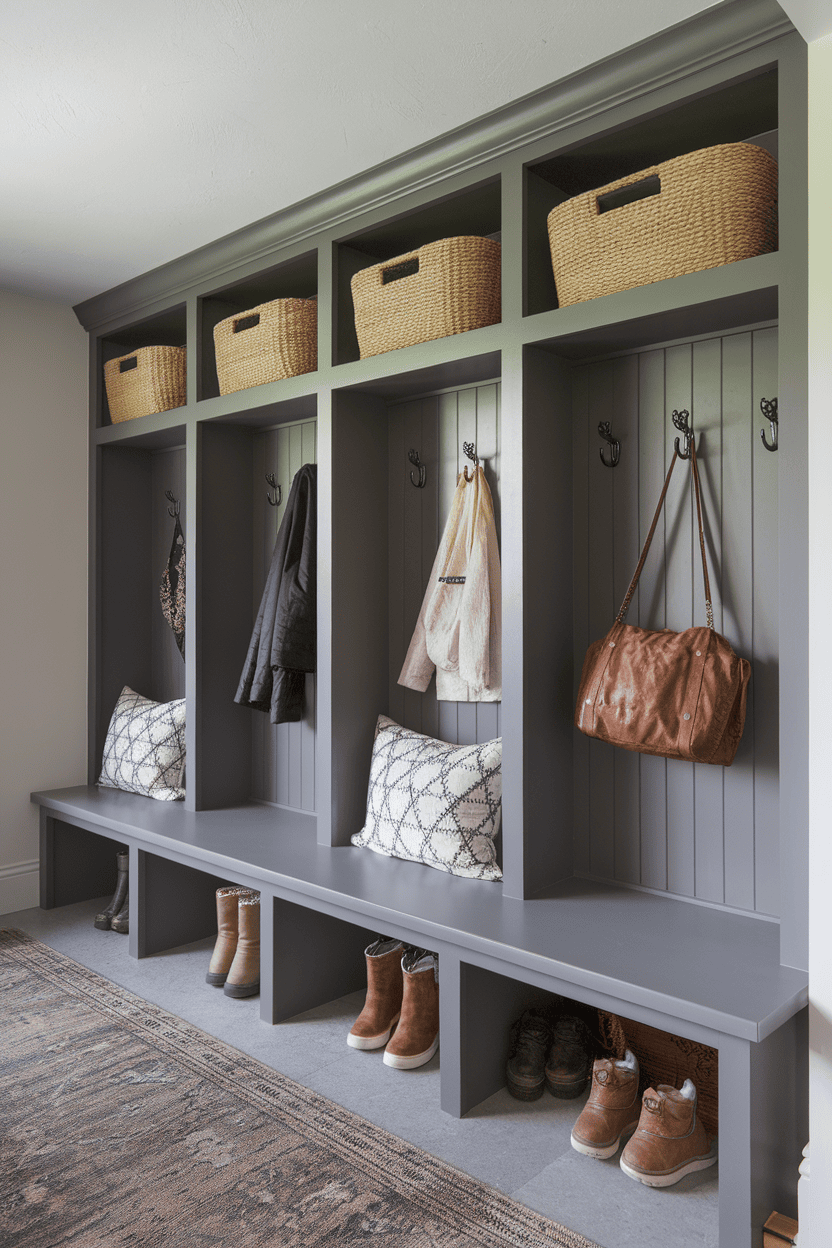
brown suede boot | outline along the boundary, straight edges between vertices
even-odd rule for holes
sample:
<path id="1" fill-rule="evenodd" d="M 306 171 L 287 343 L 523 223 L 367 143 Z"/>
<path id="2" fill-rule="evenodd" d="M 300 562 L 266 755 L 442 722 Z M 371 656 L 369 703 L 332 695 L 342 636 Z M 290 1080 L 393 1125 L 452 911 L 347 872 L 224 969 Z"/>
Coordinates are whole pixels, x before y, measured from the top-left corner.
<path id="1" fill-rule="evenodd" d="M 236 950 L 223 988 L 224 994 L 236 999 L 258 994 L 260 985 L 260 892 L 249 892 L 238 897 L 238 936 Z"/>
<path id="2" fill-rule="evenodd" d="M 385 1050 L 383 1060 L 386 1065 L 401 1069 L 411 1069 L 427 1063 L 437 1051 L 439 1040 L 438 961 L 435 954 L 423 949 L 408 949 L 401 963 L 403 975 L 403 996 L 400 1021 Z"/>
<path id="3" fill-rule="evenodd" d="M 399 1018 L 402 1004 L 403 984 L 401 964 L 404 949 L 400 941 L 380 936 L 365 952 L 367 971 L 367 993 L 363 1009 L 347 1036 L 348 1045 L 357 1049 L 370 1050 L 382 1048 L 386 1045 Z"/>
<path id="4" fill-rule="evenodd" d="M 688 1078 L 680 1091 L 666 1084 L 645 1092 L 637 1131 L 626 1145 L 620 1160 L 622 1170 L 637 1181 L 652 1187 L 665 1187 L 673 1185 L 686 1175 L 713 1165 L 717 1159 L 716 1140 L 710 1141 L 698 1117 L 696 1088 Z"/>
<path id="5" fill-rule="evenodd" d="M 595 1158 L 603 1159 L 611 1157 L 617 1152 L 623 1136 L 631 1134 L 638 1125 L 641 1106 L 638 1094 L 639 1084 L 639 1067 L 635 1055 L 627 1049 L 624 1059 L 604 1058 L 594 1060 L 591 1093 L 572 1131 L 571 1144 L 576 1151 Z"/>
<path id="6" fill-rule="evenodd" d="M 241 896 L 252 895 L 252 890 L 234 886 L 219 889 L 216 893 L 218 934 L 206 976 L 206 982 L 211 985 L 221 987 L 225 982 L 236 952 L 238 939 L 238 901 Z"/>

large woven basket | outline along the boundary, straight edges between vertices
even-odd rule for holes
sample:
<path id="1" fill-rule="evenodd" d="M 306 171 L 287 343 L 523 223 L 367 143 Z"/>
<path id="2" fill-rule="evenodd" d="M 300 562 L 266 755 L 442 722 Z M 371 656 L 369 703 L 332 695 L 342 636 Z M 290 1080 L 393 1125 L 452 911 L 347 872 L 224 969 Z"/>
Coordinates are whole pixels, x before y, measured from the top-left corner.
<path id="1" fill-rule="evenodd" d="M 636 1054 L 640 1069 L 640 1093 L 661 1083 L 680 1089 L 688 1077 L 696 1087 L 698 1111 L 701 1121 L 710 1134 L 718 1134 L 718 1052 L 714 1048 L 599 1010 L 598 1017 L 602 1040 L 616 1058 L 623 1058 L 627 1047 Z"/>
<path id="2" fill-rule="evenodd" d="M 148 346 L 104 363 L 104 370 L 107 399 L 112 422 L 117 423 L 182 406 L 186 403 L 186 348 L 176 346 Z"/>
<path id="3" fill-rule="evenodd" d="M 225 394 L 313 371 L 317 368 L 317 303 L 315 299 L 283 298 L 262 304 L 218 323 L 214 330 L 216 364 L 220 393 Z"/>
<path id="4" fill-rule="evenodd" d="M 777 163 L 766 150 L 746 142 L 706 148 L 675 158 L 566 201 L 551 210 L 547 222 L 559 307 L 603 295 L 740 260 L 777 249 Z"/>
<path id="5" fill-rule="evenodd" d="M 361 270 L 353 276 L 351 286 L 355 312 L 355 323 L 361 358 L 459 333 L 498 322 L 501 317 L 500 243 L 491 239 L 473 236 L 461 236 L 437 241 L 383 263 Z"/>

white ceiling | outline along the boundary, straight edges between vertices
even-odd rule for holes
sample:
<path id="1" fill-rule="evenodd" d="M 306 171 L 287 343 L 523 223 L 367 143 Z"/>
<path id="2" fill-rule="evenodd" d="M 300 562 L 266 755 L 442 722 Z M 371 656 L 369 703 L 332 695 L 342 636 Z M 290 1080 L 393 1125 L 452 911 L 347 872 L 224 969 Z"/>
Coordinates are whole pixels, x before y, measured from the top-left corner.
<path id="1" fill-rule="evenodd" d="M 257 220 L 679 22 L 710 5 L 712 0 L 459 0 L 167 0 L 102 5 L 87 0 L 31 0 L 3 7 L 0 25 L 0 288 L 75 303 Z"/>

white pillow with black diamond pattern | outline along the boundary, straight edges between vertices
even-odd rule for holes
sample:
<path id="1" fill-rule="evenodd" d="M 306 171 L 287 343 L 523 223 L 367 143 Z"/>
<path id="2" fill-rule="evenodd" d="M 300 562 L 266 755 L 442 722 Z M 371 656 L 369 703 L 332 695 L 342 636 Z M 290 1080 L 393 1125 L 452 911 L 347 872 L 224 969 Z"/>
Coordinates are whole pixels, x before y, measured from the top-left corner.
<path id="1" fill-rule="evenodd" d="M 502 738 L 475 745 L 453 745 L 404 728 L 385 716 L 378 717 L 371 764 L 365 827 L 351 838 L 352 844 L 389 856 L 418 862 L 456 875 L 485 880 L 502 880 L 494 843 L 500 820 L 502 781 Z"/>
<path id="2" fill-rule="evenodd" d="M 151 701 L 125 686 L 115 706 L 106 737 L 99 785 L 168 801 L 184 799 L 185 792 L 182 786 L 185 761 L 185 699 L 163 703 Z"/>

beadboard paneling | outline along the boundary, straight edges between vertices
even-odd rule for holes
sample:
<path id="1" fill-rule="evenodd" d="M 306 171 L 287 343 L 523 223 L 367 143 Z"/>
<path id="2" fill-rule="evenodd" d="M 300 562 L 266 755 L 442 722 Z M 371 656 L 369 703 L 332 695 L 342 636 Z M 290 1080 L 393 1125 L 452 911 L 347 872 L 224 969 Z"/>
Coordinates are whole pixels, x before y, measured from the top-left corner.
<path id="1" fill-rule="evenodd" d="M 296 723 L 272 725 L 267 714 L 252 710 L 252 795 L 255 799 L 310 812 L 315 811 L 315 743 L 316 677 L 312 672 L 306 678 L 304 719 Z M 256 435 L 254 444 L 253 513 L 254 535 L 254 594 L 252 624 L 256 617 L 280 526 L 284 515 L 293 478 L 302 465 L 317 462 L 315 420 L 308 420 L 284 425 Z M 280 506 L 274 507 L 267 502 L 267 493 L 273 493 L 265 478 L 265 473 L 273 473 L 282 491 Z"/>
<path id="2" fill-rule="evenodd" d="M 449 742 L 464 744 L 493 739 L 501 734 L 501 703 L 438 702 L 435 691 L 435 677 L 424 694 L 401 687 L 397 681 L 417 620 L 460 471 L 471 462 L 464 457 L 463 442 L 474 442 L 493 496 L 498 535 L 500 531 L 500 383 L 492 383 L 391 405 L 389 409 L 389 617 L 390 623 L 389 716 L 406 727 Z M 426 483 L 422 490 L 411 484 L 410 473 L 418 480 L 418 472 L 407 459 L 410 448 L 416 449 L 426 468 Z"/>
<path id="3" fill-rule="evenodd" d="M 778 913 L 778 663 L 777 458 L 760 444 L 760 398 L 777 395 L 777 330 L 765 328 L 600 361 L 575 368 L 573 394 L 575 425 L 575 667 L 577 679 L 588 642 L 607 632 L 624 596 L 655 509 L 677 435 L 670 418 L 674 409 L 688 408 L 696 430 L 715 627 L 753 664 L 745 732 L 733 765 L 726 769 L 634 754 L 582 737 L 575 742 L 575 860 L 578 873 L 764 914 Z M 690 466 L 679 461 L 627 621 L 649 629 L 681 629 L 705 622 L 704 593 Z M 598 422 L 608 419 L 621 443 L 621 464 L 612 470 L 600 463 Z"/>

